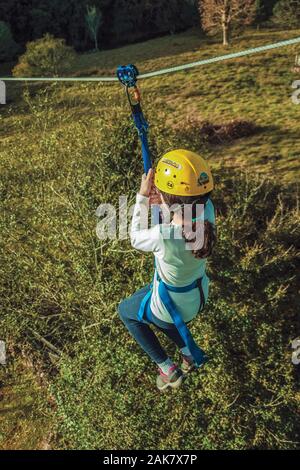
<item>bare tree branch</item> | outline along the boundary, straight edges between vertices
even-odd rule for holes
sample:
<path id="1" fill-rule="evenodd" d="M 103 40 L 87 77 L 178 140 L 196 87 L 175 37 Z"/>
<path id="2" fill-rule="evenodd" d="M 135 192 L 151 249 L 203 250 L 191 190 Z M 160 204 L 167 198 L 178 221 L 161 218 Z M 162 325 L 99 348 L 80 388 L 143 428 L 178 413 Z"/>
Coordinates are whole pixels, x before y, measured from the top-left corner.
<path id="1" fill-rule="evenodd" d="M 203 29 L 208 32 L 212 32 L 215 30 L 222 29 L 223 35 L 223 44 L 227 45 L 229 41 L 229 35 L 232 24 L 243 26 L 249 25 L 255 20 L 256 7 L 256 0 L 199 0 L 199 9 L 201 16 Z"/>

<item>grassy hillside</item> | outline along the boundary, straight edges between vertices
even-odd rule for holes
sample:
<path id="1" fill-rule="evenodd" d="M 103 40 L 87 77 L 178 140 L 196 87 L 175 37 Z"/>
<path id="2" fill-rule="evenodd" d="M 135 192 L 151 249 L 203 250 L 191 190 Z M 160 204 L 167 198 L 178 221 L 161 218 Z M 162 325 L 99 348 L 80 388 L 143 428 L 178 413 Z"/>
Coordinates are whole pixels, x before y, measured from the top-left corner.
<path id="1" fill-rule="evenodd" d="M 300 46 L 292 46 L 261 54 L 194 69 L 188 72 L 154 78 L 143 82 L 145 106 L 151 116 L 151 124 L 156 125 L 155 116 L 151 115 L 151 109 L 155 109 L 155 114 L 163 114 L 162 120 L 170 127 L 182 122 L 189 116 L 197 116 L 204 120 L 208 119 L 218 123 L 242 117 L 254 121 L 263 127 L 263 132 L 249 140 L 242 140 L 230 146 L 223 146 L 216 149 L 207 149 L 207 156 L 224 161 L 230 165 L 241 167 L 249 166 L 256 171 L 262 171 L 271 174 L 278 169 L 282 178 L 287 181 L 296 180 L 299 176 L 298 150 L 299 146 L 298 117 L 298 108 L 291 100 L 292 82 L 299 78 L 291 69 Z M 298 36 L 300 31 L 261 31 L 257 32 L 250 30 L 234 40 L 232 46 L 226 49 L 215 39 L 206 39 L 200 36 L 196 30 L 117 49 L 79 56 L 73 73 L 80 76 L 114 74 L 117 63 L 135 63 L 143 72 L 223 54 L 229 51 L 236 51 Z M 83 87 L 72 85 L 73 94 L 69 89 L 68 112 L 89 119 L 91 113 L 97 113 L 101 102 L 87 99 L 88 94 L 95 96 L 108 96 L 113 101 L 105 102 L 105 106 L 119 104 L 123 110 L 124 104 L 122 90 L 116 85 L 100 85 L 91 84 Z M 6 126 L 0 130 L 2 136 L 7 136 Z M 15 123 L 15 113 L 6 124 Z M 15 85 L 8 85 L 13 97 Z"/>
<path id="2" fill-rule="evenodd" d="M 215 201 L 218 212 L 219 245 L 209 265 L 212 284 L 209 306 L 192 327 L 194 335 L 211 357 L 211 361 L 201 373 L 193 375 L 178 393 L 159 395 L 154 386 L 155 369 L 129 336 L 117 316 L 116 307 L 121 298 L 132 293 L 151 279 L 152 258 L 133 251 L 128 241 L 99 241 L 95 234 L 97 206 L 102 202 L 117 203 L 119 195 L 126 194 L 133 202 L 142 169 L 138 139 L 130 121 L 123 90 L 117 85 L 88 84 L 10 85 L 7 92 L 12 102 L 0 108 L 0 169 L 1 213 L 0 222 L 1 336 L 7 338 L 13 352 L 16 344 L 29 348 L 38 370 L 47 375 L 49 387 L 44 384 L 44 400 L 37 400 L 36 412 L 46 419 L 45 427 L 53 448 L 243 449 L 248 448 L 294 448 L 299 446 L 299 429 L 296 414 L 300 400 L 296 385 L 296 370 L 291 361 L 291 342 L 299 333 L 298 305 L 299 267 L 299 213 L 295 183 L 299 177 L 299 155 L 298 107 L 291 102 L 291 83 L 296 78 L 291 71 L 297 47 L 290 47 L 255 56 L 142 82 L 144 107 L 151 124 L 151 147 L 154 159 L 175 146 L 190 147 L 210 159 L 217 182 Z M 79 56 L 74 75 L 106 74 L 120 63 L 134 62 L 144 71 L 224 53 L 224 49 L 212 40 L 204 39 L 192 32 L 100 53 Z M 245 120 L 255 126 L 251 136 L 238 139 L 234 136 L 214 144 L 203 136 L 203 121 L 226 125 L 232 119 Z M 280 32 L 249 32 L 236 40 L 231 51 L 300 35 L 300 31 Z M 35 443 L 9 439 L 2 446 L 40 446 L 40 435 Z M 49 416 L 49 399 L 53 407 Z"/>
<path id="3" fill-rule="evenodd" d="M 51 411 L 45 395 L 46 387 L 41 373 L 34 368 L 28 357 L 19 352 L 10 356 L 10 363 L 6 370 L 1 366 L 0 373 L 0 450 L 9 450 L 36 449 L 43 450 L 49 448 L 49 441 L 51 440 L 53 424 L 51 418 Z"/>

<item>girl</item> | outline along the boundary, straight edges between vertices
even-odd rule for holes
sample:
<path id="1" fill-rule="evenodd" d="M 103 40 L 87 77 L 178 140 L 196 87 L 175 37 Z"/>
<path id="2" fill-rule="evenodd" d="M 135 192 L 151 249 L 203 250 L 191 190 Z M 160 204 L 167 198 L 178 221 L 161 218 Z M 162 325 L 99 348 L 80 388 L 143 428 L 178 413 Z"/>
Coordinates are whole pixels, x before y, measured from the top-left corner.
<path id="1" fill-rule="evenodd" d="M 205 363 L 207 359 L 204 352 L 196 345 L 186 325 L 202 310 L 208 297 L 209 280 L 205 272 L 207 258 L 211 253 L 216 240 L 214 207 L 209 195 L 213 189 L 213 179 L 208 165 L 204 159 L 195 153 L 184 150 L 176 150 L 168 153 L 159 160 L 155 173 L 150 169 L 147 176 L 143 175 L 140 190 L 137 195 L 134 209 L 130 236 L 133 248 L 147 252 L 153 252 L 155 259 L 155 271 L 153 283 L 139 290 L 131 297 L 122 301 L 119 306 L 120 317 L 131 334 L 150 357 L 158 366 L 157 387 L 162 390 L 168 387 L 177 388 L 182 382 L 184 375 Z M 181 349 L 182 363 L 180 368 L 168 357 L 150 325 L 154 325 L 174 342 Z M 148 211 L 151 204 L 160 204 L 163 214 L 171 216 L 171 221 L 156 225 L 148 229 Z"/>

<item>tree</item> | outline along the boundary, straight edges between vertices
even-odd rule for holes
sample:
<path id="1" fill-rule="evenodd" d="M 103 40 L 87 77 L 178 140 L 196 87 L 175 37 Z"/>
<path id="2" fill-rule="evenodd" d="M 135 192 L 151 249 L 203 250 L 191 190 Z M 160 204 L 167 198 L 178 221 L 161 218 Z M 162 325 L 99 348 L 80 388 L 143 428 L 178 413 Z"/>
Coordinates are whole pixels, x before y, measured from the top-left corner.
<path id="1" fill-rule="evenodd" d="M 273 21 L 280 24 L 284 25 L 285 27 L 296 28 L 300 27 L 300 0 L 280 0 L 275 6 L 273 12 Z"/>
<path id="2" fill-rule="evenodd" d="M 266 19 L 267 18 L 265 4 L 265 0 L 255 0 L 255 11 L 256 9 L 255 18 L 255 24 L 257 27 L 259 29 L 261 25 Z"/>
<path id="3" fill-rule="evenodd" d="M 11 32 L 10 28 L 8 24 L 2 21 L 0 21 L 0 62 L 8 61 L 13 59 L 17 51 L 18 47 L 13 38 Z"/>
<path id="4" fill-rule="evenodd" d="M 26 51 L 19 59 L 18 63 L 13 70 L 13 75 L 17 77 L 24 76 L 31 76 L 33 77 L 41 75 L 46 76 L 57 76 L 61 73 L 69 68 L 74 60 L 75 54 L 71 47 L 67 46 L 64 39 L 57 39 L 47 33 L 44 37 L 38 40 L 28 43 L 26 47 Z"/>
<path id="5" fill-rule="evenodd" d="M 228 45 L 229 42 L 230 30 L 233 24 L 241 26 L 251 25 L 255 18 L 255 0 L 199 0 L 199 6 L 202 22 L 203 29 L 208 32 L 212 32 L 222 28 L 223 36 L 223 45 Z"/>
<path id="6" fill-rule="evenodd" d="M 114 0 L 113 7 L 105 16 L 105 26 L 107 29 L 107 18 L 112 20 L 112 26 L 109 31 L 110 35 L 110 44 L 122 44 L 143 39 L 151 38 L 160 35 L 184 30 L 197 23 L 197 10 L 198 0 Z"/>
<path id="7" fill-rule="evenodd" d="M 89 34 L 95 45 L 95 50 L 98 50 L 98 35 L 99 29 L 102 23 L 102 13 L 95 7 L 97 6 L 87 6 L 87 11 L 85 17 L 87 27 Z"/>

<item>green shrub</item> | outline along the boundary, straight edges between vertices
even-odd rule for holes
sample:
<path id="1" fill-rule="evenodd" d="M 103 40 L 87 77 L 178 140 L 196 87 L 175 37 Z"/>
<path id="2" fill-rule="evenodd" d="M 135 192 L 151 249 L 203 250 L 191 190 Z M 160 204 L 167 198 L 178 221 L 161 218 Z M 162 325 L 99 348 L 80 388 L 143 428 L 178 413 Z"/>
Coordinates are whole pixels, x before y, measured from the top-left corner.
<path id="1" fill-rule="evenodd" d="M 13 75 L 17 77 L 23 77 L 30 76 L 34 77 L 41 76 L 58 76 L 64 72 L 68 71 L 71 66 L 75 56 L 73 49 L 71 47 L 67 46 L 64 39 L 57 39 L 47 33 L 43 38 L 28 43 L 26 47 L 26 51 L 19 59 L 18 63 L 13 70 Z"/>
<path id="2" fill-rule="evenodd" d="M 275 6 L 273 12 L 273 21 L 282 25 L 289 28 L 300 28 L 300 5 L 299 0 L 280 0 Z"/>

